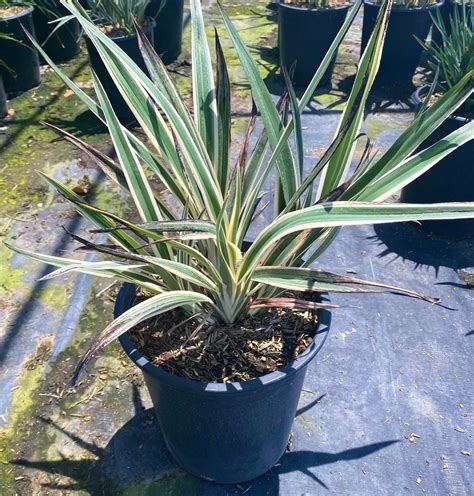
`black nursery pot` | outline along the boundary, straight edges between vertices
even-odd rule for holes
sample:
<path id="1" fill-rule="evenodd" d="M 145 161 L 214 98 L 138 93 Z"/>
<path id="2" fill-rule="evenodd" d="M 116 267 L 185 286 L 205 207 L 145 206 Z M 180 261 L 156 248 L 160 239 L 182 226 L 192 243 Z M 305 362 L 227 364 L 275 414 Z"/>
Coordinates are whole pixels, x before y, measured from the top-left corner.
<path id="1" fill-rule="evenodd" d="M 401 196 L 401 201 L 405 203 L 466 202 L 474 202 L 474 141 L 471 140 L 458 148 L 440 161 L 432 168 L 414 181 L 402 189 Z M 461 219 L 459 220 L 427 221 L 421 222 L 421 227 L 426 230 L 452 238 L 464 238 L 474 236 L 474 219 Z M 442 139 L 455 130 L 470 122 L 468 118 L 452 115 L 424 141 L 417 151 L 421 150 Z M 421 97 L 428 92 L 428 87 L 423 87 L 416 91 L 413 98 L 418 107 L 422 105 Z"/>
<path id="2" fill-rule="evenodd" d="M 4 87 L 2 78 L 0 75 L 0 119 L 4 117 L 7 113 L 8 108 L 7 105 L 7 96 Z"/>
<path id="3" fill-rule="evenodd" d="M 168 0 L 157 16 L 157 14 L 160 9 L 161 0 L 151 0 L 146 11 L 146 15 L 155 19 L 156 25 L 154 31 L 154 47 L 156 51 L 160 56 L 166 65 L 177 59 L 181 52 L 183 27 L 183 14 L 184 0 Z"/>
<path id="4" fill-rule="evenodd" d="M 0 32 L 8 35 L 15 39 L 13 40 L 0 38 L 0 56 L 4 64 L 0 66 L 0 75 L 3 79 L 3 83 L 7 94 L 16 94 L 34 87 L 40 83 L 40 68 L 38 54 L 22 28 L 22 25 L 30 34 L 35 35 L 33 20 L 33 7 L 30 6 L 20 13 L 7 17 L 0 18 Z"/>
<path id="5" fill-rule="evenodd" d="M 91 66 L 103 86 L 105 91 L 118 118 L 124 122 L 130 122 L 134 120 L 133 114 L 130 110 L 111 77 L 94 45 L 87 36 L 85 38 Z M 118 46 L 148 75 L 148 72 L 138 45 L 138 37 L 134 34 L 127 36 L 115 37 L 110 39 Z M 149 18 L 149 23 L 147 27 L 143 28 L 143 32 L 148 39 L 153 42 L 153 31 L 155 24 L 153 20 Z"/>
<path id="6" fill-rule="evenodd" d="M 294 65 L 294 71 L 292 81 L 296 87 L 306 87 L 310 82 L 345 20 L 350 4 L 335 8 L 321 9 L 313 9 L 284 4 L 279 0 L 278 19 L 278 43 L 280 55 L 280 64 L 290 72 Z M 326 85 L 330 83 L 335 61 L 335 56 L 321 80 L 321 85 Z"/>
<path id="7" fill-rule="evenodd" d="M 41 44 L 43 49 L 54 62 L 60 62 L 74 58 L 80 51 L 79 39 L 81 34 L 81 30 L 80 25 L 77 19 L 72 19 L 58 29 L 50 36 L 51 32 L 55 29 L 56 24 L 47 24 L 51 21 L 70 14 L 70 13 L 58 0 L 39 0 L 33 16 L 37 41 Z"/>
<path id="8" fill-rule="evenodd" d="M 179 465 L 194 476 L 220 483 L 238 483 L 254 479 L 272 468 L 285 452 L 308 364 L 320 350 L 329 332 L 331 313 L 324 309 L 319 312 L 320 320 L 319 328 L 312 345 L 293 362 L 280 370 L 253 380 L 226 384 L 205 383 L 186 379 L 168 373 L 150 363 L 136 348 L 126 334 L 120 337 L 121 344 L 127 354 L 142 370 L 167 447 Z M 116 300 L 115 318 L 132 306 L 135 298 L 135 287 L 127 282 L 121 289 Z"/>
<path id="9" fill-rule="evenodd" d="M 408 8 L 397 6 L 392 7 L 378 73 L 374 83 L 375 86 L 401 86 L 408 87 L 412 86 L 412 79 L 416 71 L 423 49 L 414 36 L 422 40 L 426 39 L 432 24 L 430 13 L 435 13 L 436 9 L 443 5 L 444 0 L 438 3 L 424 8 Z M 364 12 L 361 51 L 363 53 L 375 25 L 377 16 L 380 9 L 380 4 L 374 4 L 368 1 L 364 0 Z"/>

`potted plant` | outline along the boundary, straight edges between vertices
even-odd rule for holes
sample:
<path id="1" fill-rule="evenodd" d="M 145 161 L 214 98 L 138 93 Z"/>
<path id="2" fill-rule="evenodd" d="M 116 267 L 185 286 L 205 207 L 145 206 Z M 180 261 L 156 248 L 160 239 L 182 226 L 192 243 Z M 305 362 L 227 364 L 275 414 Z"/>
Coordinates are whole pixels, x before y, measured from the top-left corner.
<path id="1" fill-rule="evenodd" d="M 7 113 L 8 109 L 7 100 L 7 96 L 3 85 L 3 81 L 1 75 L 0 76 L 0 119 L 4 117 Z M 1 66 L 1 61 L 0 64 Z"/>
<path id="2" fill-rule="evenodd" d="M 412 79 L 420 60 L 422 50 L 415 37 L 425 41 L 432 24 L 431 14 L 444 4 L 444 0 L 395 0 L 387 30 L 386 39 L 380 65 L 379 73 L 375 82 L 375 86 L 391 86 L 412 87 Z M 372 33 L 381 3 L 377 1 L 364 0 L 364 14 L 361 46 L 363 51 Z"/>
<path id="3" fill-rule="evenodd" d="M 278 44 L 280 56 L 280 63 L 289 73 L 293 71 L 292 80 L 294 86 L 304 87 L 308 85 L 341 28 L 347 15 L 351 3 L 347 0 L 278 0 Z M 321 80 L 321 85 L 326 85 L 330 83 L 336 56 L 335 55 Z"/>
<path id="4" fill-rule="evenodd" d="M 25 29 L 34 36 L 33 15 L 34 8 L 25 4 L 12 3 L 5 0 L 0 0 L 0 33 L 4 35 L 0 37 L 0 56 L 3 63 L 0 66 L 0 74 L 7 94 L 15 94 L 29 89 L 36 86 L 40 83 L 40 70 L 38 54 L 24 30 Z"/>
<path id="5" fill-rule="evenodd" d="M 152 41 L 155 21 L 145 15 L 149 0 L 124 1 L 120 0 L 88 0 L 88 12 L 81 8 L 82 15 L 94 23 L 137 64 L 141 71 L 146 71 L 145 63 L 139 49 L 134 27 L 134 21 L 142 28 L 144 34 Z M 93 43 L 86 34 L 85 38 L 91 66 L 107 93 L 117 115 L 124 121 L 131 121 L 133 116 L 115 84 Z"/>
<path id="6" fill-rule="evenodd" d="M 443 37 L 439 28 L 438 25 L 442 21 L 442 26 L 441 28 L 448 36 L 451 32 L 451 19 L 454 15 L 454 11 L 457 10 L 460 14 L 463 3 L 467 9 L 465 20 L 470 23 L 471 28 L 473 19 L 472 15 L 473 5 L 471 2 L 464 2 L 461 0 L 445 0 L 443 6 L 438 9 L 441 16 L 441 20 L 437 21 L 437 16 L 432 16 L 433 22 L 432 41 L 438 45 L 442 44 Z"/>
<path id="7" fill-rule="evenodd" d="M 154 19 L 156 23 L 153 35 L 154 45 L 155 50 L 165 64 L 169 64 L 177 59 L 181 52 L 183 27 L 183 16 L 184 0 L 151 0 L 146 10 L 146 15 Z"/>
<path id="8" fill-rule="evenodd" d="M 35 9 L 33 15 L 36 38 L 43 48 L 53 61 L 58 62 L 65 61 L 74 58 L 80 52 L 80 46 L 79 42 L 81 34 L 80 26 L 77 20 L 74 18 L 65 19 L 66 22 L 60 22 L 61 18 L 69 16 L 69 12 L 61 4 L 59 0 L 34 0 Z"/>
<path id="9" fill-rule="evenodd" d="M 82 148 L 112 180 L 122 186 L 136 206 L 136 216 L 128 217 L 94 206 L 53 177 L 40 175 L 111 240 L 105 245 L 71 234 L 86 249 L 107 254 L 105 262 L 93 262 L 38 254 L 15 247 L 17 251 L 58 267 L 47 279 L 73 270 L 129 282 L 121 291 L 116 303 L 116 319 L 105 329 L 80 361 L 71 384 L 75 383 L 86 366 L 108 344 L 119 337 L 128 355 L 143 371 L 168 448 L 181 466 L 199 477 L 229 484 L 255 478 L 273 466 L 285 451 L 306 368 L 316 354 L 328 332 L 330 303 L 321 295 L 331 291 L 353 293 L 392 291 L 435 303 L 436 299 L 408 290 L 331 273 L 312 265 L 331 243 L 341 227 L 349 225 L 474 216 L 473 203 L 411 205 L 380 203 L 472 136 L 472 124 L 455 131 L 442 141 L 413 156 L 414 149 L 472 93 L 470 73 L 433 105 L 382 156 L 365 158 L 355 172 L 349 172 L 354 153 L 354 141 L 360 132 L 365 104 L 376 74 L 391 3 L 385 4 L 362 59 L 336 137 L 317 163 L 305 169 L 300 118 L 332 60 L 337 44 L 328 53 L 299 102 L 288 79 L 288 95 L 276 106 L 247 47 L 222 7 L 223 22 L 249 81 L 264 129 L 252 148 L 249 144 L 258 114 L 253 115 L 235 167 L 231 162 L 231 91 L 225 58 L 216 32 L 216 70 L 214 75 L 200 0 L 190 0 L 191 11 L 194 96 L 191 114 L 148 39 L 138 30 L 139 41 L 153 81 L 110 39 L 89 20 L 74 0 L 65 0 L 65 5 L 76 16 L 116 82 L 142 130 L 137 136 L 120 123 L 98 78 L 94 78 L 98 104 L 53 64 L 60 77 L 108 127 L 116 155 L 116 161 L 59 129 L 49 126 Z M 250 244 L 245 242 L 250 227 L 265 207 L 260 204 L 263 183 L 274 172 L 278 184 L 273 217 Z M 160 180 L 173 200 L 173 208 L 151 187 L 151 174 Z M 336 39 L 339 43 L 350 25 L 361 3 L 357 0 Z M 288 141 L 293 132 L 298 144 L 294 159 Z M 291 105 L 293 118 L 281 118 Z"/>
<path id="10" fill-rule="evenodd" d="M 465 3 L 460 10 L 455 9 L 449 23 L 450 27 L 449 34 L 440 16 L 435 20 L 439 27 L 442 39 L 440 45 L 424 43 L 422 44 L 427 54 L 431 70 L 425 76 L 426 85 L 415 91 L 414 98 L 418 113 L 423 114 L 426 108 L 432 105 L 433 100 L 438 99 L 474 68 L 474 31 L 468 19 L 474 13 Z M 472 165 L 474 153 L 474 143 L 470 141 L 457 149 L 451 154 L 440 160 L 438 164 L 403 189 L 401 197 L 403 202 L 418 203 L 462 201 L 474 201 L 474 171 Z M 443 139 L 453 131 L 471 122 L 474 114 L 474 98 L 471 97 L 459 108 L 422 143 L 419 149 L 423 149 L 435 142 Z M 474 221 L 470 220 L 448 220 L 437 223 L 427 221 L 420 223 L 425 229 L 449 236 L 462 237 L 474 235 Z"/>

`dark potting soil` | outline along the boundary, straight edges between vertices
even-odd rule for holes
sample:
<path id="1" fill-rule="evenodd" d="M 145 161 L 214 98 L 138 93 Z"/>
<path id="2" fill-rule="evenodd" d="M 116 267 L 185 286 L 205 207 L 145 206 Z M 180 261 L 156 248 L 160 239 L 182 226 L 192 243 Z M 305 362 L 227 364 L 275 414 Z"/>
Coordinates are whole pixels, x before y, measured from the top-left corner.
<path id="1" fill-rule="evenodd" d="M 28 10 L 29 6 L 7 6 L 9 7 L 4 7 L 0 8 L 0 18 L 4 18 L 13 16 L 25 11 L 26 10 Z"/>
<path id="2" fill-rule="evenodd" d="M 230 382 L 250 380 L 272 372 L 290 363 L 308 347 L 312 342 L 318 326 L 317 311 L 297 312 L 287 309 L 272 309 L 253 315 L 249 315 L 234 324 L 199 325 L 197 319 L 189 319 L 182 310 L 171 311 L 146 321 L 129 332 L 130 337 L 141 353 L 149 359 L 152 363 L 166 371 L 181 377 L 206 382 Z"/>
<path id="3" fill-rule="evenodd" d="M 304 0 L 298 1 L 300 0 L 283 0 L 282 2 L 283 4 L 302 8 L 315 9 L 325 9 L 336 8 L 341 7 L 350 3 L 346 0 L 323 0 L 319 3 L 309 2 Z"/>
<path id="4" fill-rule="evenodd" d="M 104 33 L 110 38 L 117 38 L 129 36 L 136 32 L 130 33 L 123 29 L 116 26 L 113 26 L 109 24 L 101 24 L 99 23 L 95 25 Z M 148 27 L 150 23 L 149 23 L 148 19 L 145 19 L 142 24 L 140 28 L 144 29 Z"/>
<path id="5" fill-rule="evenodd" d="M 396 7 L 419 9 L 433 5 L 439 2 L 439 0 L 393 0 L 393 6 Z M 369 0 L 373 4 L 381 4 L 384 0 Z"/>
<path id="6" fill-rule="evenodd" d="M 468 99 L 461 107 L 457 109 L 455 115 L 461 117 L 469 119 L 474 119 L 474 100 Z M 436 92 L 432 95 L 428 105 L 431 106 L 435 103 L 441 98 L 443 97 L 443 93 Z M 426 95 L 420 95 L 421 100 L 424 101 L 426 100 Z"/>

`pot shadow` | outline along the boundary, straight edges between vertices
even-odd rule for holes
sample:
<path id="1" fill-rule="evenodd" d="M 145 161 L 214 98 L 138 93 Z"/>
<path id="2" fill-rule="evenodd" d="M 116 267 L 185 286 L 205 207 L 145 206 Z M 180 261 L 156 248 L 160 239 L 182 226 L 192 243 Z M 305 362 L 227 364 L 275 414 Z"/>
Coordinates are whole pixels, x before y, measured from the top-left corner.
<path id="1" fill-rule="evenodd" d="M 184 472 L 175 464 L 167 450 L 162 434 L 154 416 L 153 409 L 146 409 L 142 404 L 138 388 L 134 385 L 133 394 L 135 406 L 135 415 L 113 435 L 107 445 L 103 448 L 60 426 L 50 419 L 40 418 L 65 438 L 63 445 L 74 445 L 77 451 L 81 450 L 80 459 L 70 459 L 60 452 L 57 460 L 39 460 L 17 459 L 9 463 L 49 474 L 47 483 L 42 476 L 41 487 L 47 490 L 60 491 L 84 491 L 92 496 L 115 495 L 124 491 L 128 494 L 177 494 L 189 496 L 208 493 L 216 494 L 219 489 L 228 496 L 240 495 L 243 491 L 249 496 L 265 494 L 272 495 L 280 495 L 279 476 L 295 472 L 302 473 L 327 490 L 331 488 L 313 472 L 318 467 L 343 461 L 357 460 L 375 453 L 399 441 L 390 440 L 344 450 L 339 452 L 295 451 L 286 452 L 277 465 L 264 475 L 247 483 L 236 485 L 220 485 L 210 482 L 203 481 Z M 323 395 L 298 411 L 297 415 L 302 414 L 319 402 L 325 396 Z"/>
<path id="2" fill-rule="evenodd" d="M 422 229 L 414 223 L 393 223 L 395 224 L 374 225 L 375 234 L 367 239 L 380 246 L 381 250 L 378 254 L 379 258 L 390 257 L 392 262 L 401 257 L 405 261 L 412 261 L 415 265 L 414 270 L 433 267 L 437 277 L 440 267 L 446 267 L 456 270 L 472 267 L 474 258 L 474 244 L 471 239 L 459 240 L 453 240 L 432 234 Z"/>

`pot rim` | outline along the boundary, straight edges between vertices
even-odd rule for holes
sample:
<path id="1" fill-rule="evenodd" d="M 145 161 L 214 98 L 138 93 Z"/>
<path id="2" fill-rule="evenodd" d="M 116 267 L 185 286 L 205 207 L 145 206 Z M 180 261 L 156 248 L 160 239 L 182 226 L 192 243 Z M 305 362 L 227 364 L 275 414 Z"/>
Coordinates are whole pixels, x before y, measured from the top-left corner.
<path id="1" fill-rule="evenodd" d="M 429 91 L 429 85 L 424 85 L 419 87 L 412 93 L 411 98 L 415 106 L 415 113 L 418 113 L 423 102 L 421 97 Z M 452 119 L 458 121 L 463 124 L 465 124 L 472 121 L 472 119 L 468 117 L 458 114 L 452 113 L 447 119 Z"/>
<path id="2" fill-rule="evenodd" d="M 323 8 L 310 8 L 287 4 L 282 3 L 282 0 L 277 0 L 278 6 L 284 9 L 301 11 L 314 12 L 330 12 L 340 10 L 347 9 L 353 5 L 353 1 L 349 0 L 346 4 L 337 7 Z"/>
<path id="3" fill-rule="evenodd" d="M 319 325 L 311 345 L 292 362 L 278 370 L 254 379 L 246 381 L 223 383 L 208 383 L 189 379 L 177 376 L 163 370 L 153 364 L 139 352 L 126 333 L 118 338 L 125 352 L 136 365 L 154 378 L 171 386 L 181 389 L 185 389 L 203 394 L 213 393 L 218 394 L 240 394 L 257 390 L 269 384 L 275 384 L 286 379 L 300 369 L 308 365 L 324 345 L 329 334 L 331 319 L 331 312 L 327 309 L 319 309 Z M 114 317 L 118 316 L 117 306 L 127 307 L 135 296 L 135 286 L 130 283 L 124 283 L 117 297 L 114 312 Z M 315 339 L 320 335 L 320 340 Z M 328 299 L 326 294 L 324 300 Z"/>
<path id="4" fill-rule="evenodd" d="M 153 18 L 148 16 L 144 16 L 146 20 L 147 18 L 150 23 L 147 27 L 142 29 L 142 32 L 146 34 L 154 30 L 154 29 L 156 25 L 156 20 Z M 110 39 L 115 41 L 118 40 L 122 41 L 126 41 L 130 39 L 137 38 L 137 37 L 136 33 L 128 35 L 123 36 L 107 37 Z M 98 26 L 97 25 L 98 21 L 94 21 L 94 25 Z M 84 32 L 84 38 L 88 38 L 86 34 Z"/>
<path id="5" fill-rule="evenodd" d="M 401 13 L 420 12 L 418 11 L 433 10 L 442 6 L 445 2 L 445 0 L 438 0 L 438 2 L 434 4 L 422 7 L 406 7 L 398 5 L 392 5 L 392 11 L 396 11 Z M 380 8 L 381 4 L 377 3 L 374 3 L 369 0 L 363 0 L 363 5 L 369 5 L 376 8 Z"/>
<path id="6" fill-rule="evenodd" d="M 0 22 L 5 21 L 10 21 L 31 14 L 34 10 L 34 6 L 32 5 L 28 5 L 19 3 L 17 4 L 15 3 L 10 6 L 26 7 L 24 8 L 26 9 L 19 13 L 4 17 L 0 17 Z"/>

